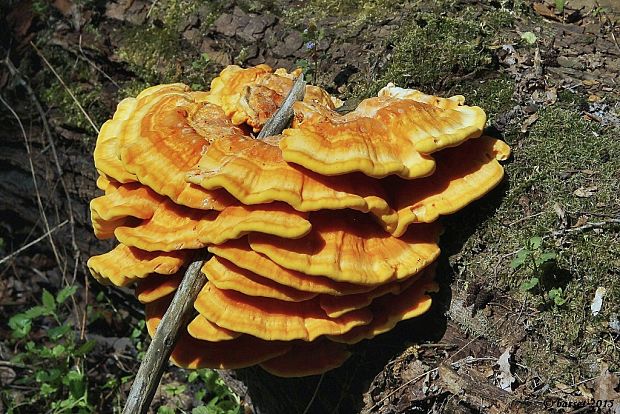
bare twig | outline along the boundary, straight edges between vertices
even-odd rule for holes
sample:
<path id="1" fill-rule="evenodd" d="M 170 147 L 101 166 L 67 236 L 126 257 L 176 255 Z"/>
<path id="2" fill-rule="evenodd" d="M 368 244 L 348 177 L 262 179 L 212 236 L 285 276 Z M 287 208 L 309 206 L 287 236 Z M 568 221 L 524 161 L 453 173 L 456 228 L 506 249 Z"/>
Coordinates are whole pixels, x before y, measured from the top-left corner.
<path id="1" fill-rule="evenodd" d="M 57 79 L 62 85 L 74 101 L 82 113 L 90 124 L 97 134 L 99 134 L 99 130 L 91 118 L 82 106 L 76 97 L 73 93 L 68 87 L 53 67 L 32 41 L 31 40 L 30 44 L 34 49 L 35 51 L 44 62 L 49 69 L 50 69 Z"/>
<path id="2" fill-rule="evenodd" d="M 78 55 L 80 57 L 88 63 L 88 64 L 105 77 L 113 84 L 119 89 L 120 89 L 120 85 L 102 69 L 98 66 L 90 59 L 87 57 L 82 47 L 82 35 L 80 34 L 78 43 L 78 47 L 81 55 L 82 56 Z"/>
<path id="3" fill-rule="evenodd" d="M 290 125 L 293 115 L 293 104 L 297 101 L 303 100 L 305 89 L 305 83 L 302 72 L 297 79 L 282 105 L 266 123 L 256 138 L 261 139 L 273 135 L 279 134 Z"/>
<path id="4" fill-rule="evenodd" d="M 620 224 L 620 219 L 614 218 L 603 221 L 599 222 L 588 223 L 577 227 L 558 230 L 551 233 L 551 236 L 555 237 L 585 231 L 592 229 L 605 227 L 612 224 Z"/>
<path id="5" fill-rule="evenodd" d="M 3 61 L 8 68 L 12 76 L 15 76 L 19 82 L 26 90 L 28 94 L 35 106 L 39 114 L 48 142 L 49 147 L 51 150 L 57 172 L 67 203 L 69 220 L 71 224 L 71 237 L 72 247 L 75 254 L 80 253 L 76 242 L 74 229 L 75 223 L 73 212 L 72 204 L 66 184 L 63 178 L 63 172 L 49 125 L 43 109 L 36 95 L 28 83 L 27 83 L 8 57 Z"/>
<path id="6" fill-rule="evenodd" d="M 168 360 L 177 339 L 180 329 L 186 325 L 194 302 L 207 280 L 206 276 L 200 271 L 205 261 L 200 258 L 190 264 L 169 307 L 160 322 L 133 383 L 122 414 L 143 414 L 147 412 L 163 373 L 164 363 Z M 259 134 L 257 138 L 262 138 L 280 133 L 285 128 L 290 124 L 293 114 L 292 106 L 298 100 L 302 100 L 305 92 L 305 83 L 301 74 L 287 96 L 283 104 L 269 120 Z"/>
<path id="7" fill-rule="evenodd" d="M 65 220 L 42 235 L 36 239 L 21 247 L 17 250 L 6 256 L 0 260 L 0 264 L 1 264 L 20 254 L 22 252 L 32 246 L 36 244 L 54 232 L 61 228 L 69 222 L 68 220 Z"/>
<path id="8" fill-rule="evenodd" d="M 318 394 L 318 391 L 321 385 L 324 378 L 325 373 L 322 373 L 316 386 L 313 394 L 311 398 L 303 412 L 303 414 L 307 414 L 309 411 L 315 399 Z"/>
<path id="9" fill-rule="evenodd" d="M 163 373 L 164 364 L 168 359 L 172 351 L 180 329 L 186 325 L 191 314 L 194 302 L 207 279 L 201 270 L 205 260 L 197 260 L 190 264 L 169 307 L 158 326 L 157 330 L 141 364 L 139 370 L 133 383 L 122 414 L 133 414 L 138 413 L 142 414 L 147 412 Z"/>
<path id="10" fill-rule="evenodd" d="M 35 93 L 28 83 L 26 82 L 21 74 L 13 64 L 8 55 L 4 60 L 4 62 L 12 76 L 14 76 L 26 91 L 36 108 L 39 114 L 52 156 L 58 176 L 58 181 L 61 185 L 67 204 L 67 212 L 70 225 L 70 234 L 75 264 L 73 283 L 75 279 L 78 264 L 80 256 L 80 251 L 77 245 L 75 233 L 75 219 L 73 213 L 73 208 L 71 198 L 69 194 L 68 188 L 63 177 L 64 172 L 61 166 L 53 137 L 44 111 Z M 66 261 L 62 264 L 52 244 L 63 280 L 67 286 L 69 282 L 66 276 Z M 76 320 L 86 320 L 83 318 L 79 318 L 78 307 L 74 296 L 70 296 L 74 310 Z M 49 230 L 49 225 L 47 225 L 47 218 L 42 211 L 42 218 L 47 230 Z M 87 310 L 86 302 L 83 309 L 83 313 L 86 314 Z M 83 325 L 80 330 L 84 331 Z"/>
<path id="11" fill-rule="evenodd" d="M 37 204 L 44 226 L 45 234 L 49 237 L 49 241 L 54 255 L 58 265 L 60 268 L 62 265 L 62 261 L 51 234 L 51 230 L 42 202 L 33 162 L 32 157 L 32 153 L 29 140 L 22 122 L 20 118 L 13 108 L 0 95 L 0 102 L 9 110 L 16 120 L 22 133 L 28 157 L 29 165 L 34 187 Z"/>

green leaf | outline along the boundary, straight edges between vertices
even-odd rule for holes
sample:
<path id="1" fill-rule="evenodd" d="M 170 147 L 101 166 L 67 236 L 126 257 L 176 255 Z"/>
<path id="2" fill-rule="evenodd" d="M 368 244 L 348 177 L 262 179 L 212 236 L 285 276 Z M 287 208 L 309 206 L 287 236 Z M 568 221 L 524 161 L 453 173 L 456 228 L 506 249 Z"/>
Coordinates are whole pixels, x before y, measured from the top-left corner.
<path id="1" fill-rule="evenodd" d="M 160 406 L 157 411 L 157 414 L 174 414 L 175 412 L 173 408 L 166 406 Z"/>
<path id="2" fill-rule="evenodd" d="M 212 414 L 213 411 L 211 410 L 207 407 L 203 405 L 202 405 L 192 409 L 192 414 Z"/>
<path id="3" fill-rule="evenodd" d="M 63 303 L 67 300 L 66 299 L 73 295 L 74 295 L 77 290 L 77 286 L 67 286 L 60 291 L 59 291 L 56 297 L 56 302 L 59 304 Z"/>
<path id="4" fill-rule="evenodd" d="M 35 373 L 35 381 L 40 382 L 45 382 L 49 381 L 49 374 L 44 370 L 40 370 Z"/>
<path id="5" fill-rule="evenodd" d="M 530 240 L 528 242 L 528 247 L 531 249 L 535 250 L 539 249 L 542 244 L 543 240 L 542 237 L 538 236 L 537 236 L 530 238 Z"/>
<path id="6" fill-rule="evenodd" d="M 89 340 L 83 344 L 75 351 L 75 355 L 78 356 L 82 356 L 88 353 L 93 349 L 96 344 L 96 340 Z"/>
<path id="7" fill-rule="evenodd" d="M 130 338 L 134 339 L 138 338 L 142 335 L 142 331 L 143 331 L 145 325 L 144 320 L 140 320 L 138 323 L 138 326 L 134 328 L 133 329 L 130 335 Z"/>
<path id="8" fill-rule="evenodd" d="M 521 34 L 521 39 L 527 43 L 527 44 L 532 45 L 536 43 L 537 39 L 536 35 L 532 32 L 528 31 Z"/>
<path id="9" fill-rule="evenodd" d="M 204 397 L 207 393 L 207 390 L 203 389 L 199 389 L 201 390 L 196 391 L 194 395 L 194 399 L 197 401 L 202 401 Z"/>
<path id="10" fill-rule="evenodd" d="M 62 372 L 60 369 L 56 368 L 53 368 L 49 370 L 49 374 L 48 381 L 50 382 L 54 382 L 60 379 L 61 377 Z"/>
<path id="11" fill-rule="evenodd" d="M 49 313 L 43 306 L 34 306 L 26 311 L 25 313 L 29 318 L 34 319 L 40 316 L 45 315 Z"/>
<path id="12" fill-rule="evenodd" d="M 527 260 L 531 253 L 528 249 L 523 249 L 517 253 L 515 258 L 511 261 L 510 266 L 512 269 L 516 269 L 522 266 Z"/>
<path id="13" fill-rule="evenodd" d="M 547 251 L 538 256 L 535 260 L 537 266 L 540 266 L 545 263 L 550 262 L 555 260 L 557 256 L 555 252 L 549 251 Z"/>
<path id="14" fill-rule="evenodd" d="M 528 291 L 532 289 L 538 285 L 540 280 L 536 277 L 532 277 L 532 278 L 526 281 L 522 282 L 521 287 L 520 285 L 520 290 L 524 291 Z"/>
<path id="15" fill-rule="evenodd" d="M 58 357 L 64 354 L 66 350 L 65 346 L 61 344 L 57 345 L 52 348 L 52 354 L 54 357 Z"/>
<path id="16" fill-rule="evenodd" d="M 117 387 L 118 386 L 118 382 L 117 378 L 113 377 L 110 377 L 106 382 L 103 387 L 105 389 L 113 389 Z"/>
<path id="17" fill-rule="evenodd" d="M 9 326 L 12 331 L 12 336 L 18 339 L 26 337 L 30 332 L 32 328 L 32 319 L 22 312 L 13 316 L 9 320 Z"/>
<path id="18" fill-rule="evenodd" d="M 188 376 L 188 382 L 192 383 L 193 382 L 197 379 L 198 379 L 199 375 L 198 372 L 194 371 L 192 371 Z"/>
<path id="19" fill-rule="evenodd" d="M 56 303 L 54 297 L 48 290 L 44 289 L 42 295 L 42 302 L 45 309 L 50 312 L 55 310 L 56 308 Z"/>
<path id="20" fill-rule="evenodd" d="M 61 338 L 65 336 L 65 335 L 71 328 L 71 326 L 65 324 L 58 327 L 51 328 L 46 332 L 49 339 L 56 341 Z"/>
<path id="21" fill-rule="evenodd" d="M 56 392 L 57 390 L 57 388 L 47 383 L 43 383 L 40 388 L 40 394 L 45 397 Z"/>
<path id="22" fill-rule="evenodd" d="M 66 377 L 68 380 L 68 384 L 69 390 L 72 396 L 77 399 L 83 397 L 86 391 L 86 382 L 83 374 L 76 371 L 69 371 Z"/>
<path id="23" fill-rule="evenodd" d="M 553 288 L 555 289 L 550 289 L 548 293 L 548 297 L 552 300 L 556 306 L 560 306 L 566 303 L 567 299 L 562 296 L 563 293 L 562 288 Z"/>
<path id="24" fill-rule="evenodd" d="M 565 0 L 555 0 L 555 11 L 559 13 L 563 13 L 564 12 L 565 4 Z"/>

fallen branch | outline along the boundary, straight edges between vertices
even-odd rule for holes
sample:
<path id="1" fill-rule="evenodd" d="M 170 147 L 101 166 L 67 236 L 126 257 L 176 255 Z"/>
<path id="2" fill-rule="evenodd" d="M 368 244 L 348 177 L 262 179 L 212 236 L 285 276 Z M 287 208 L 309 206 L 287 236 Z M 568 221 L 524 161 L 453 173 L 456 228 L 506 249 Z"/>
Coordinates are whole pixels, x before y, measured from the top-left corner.
<path id="1" fill-rule="evenodd" d="M 148 348 L 132 386 L 122 413 L 127 414 L 142 414 L 147 412 L 163 373 L 164 364 L 168 359 L 174 347 L 180 329 L 186 325 L 191 315 L 191 310 L 198 294 L 208 279 L 201 271 L 206 258 L 200 258 L 189 265 L 169 307 L 163 317 Z M 301 74 L 287 96 L 283 104 L 267 122 L 259 134 L 258 139 L 281 133 L 290 123 L 293 116 L 293 104 L 304 97 L 305 83 Z"/>
<path id="2" fill-rule="evenodd" d="M 124 414 L 145 413 L 147 412 L 163 373 L 164 365 L 171 353 L 181 328 L 185 326 L 190 316 L 194 301 L 207 280 L 205 275 L 200 271 L 205 261 L 201 259 L 191 263 L 186 271 L 182 281 L 168 309 L 165 313 L 149 346 L 132 386 L 123 411 Z"/>

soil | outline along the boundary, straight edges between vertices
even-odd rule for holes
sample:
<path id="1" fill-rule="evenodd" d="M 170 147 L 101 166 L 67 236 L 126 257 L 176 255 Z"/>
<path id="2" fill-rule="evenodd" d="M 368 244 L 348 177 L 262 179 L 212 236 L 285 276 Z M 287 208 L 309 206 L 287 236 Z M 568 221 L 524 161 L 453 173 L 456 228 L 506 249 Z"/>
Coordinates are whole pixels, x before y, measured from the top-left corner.
<path id="1" fill-rule="evenodd" d="M 82 341 L 93 338 L 97 345 L 84 359 L 94 412 L 120 412 L 143 342 L 142 310 L 129 289 L 112 289 L 94 284 L 84 264 L 89 256 L 108 250 L 112 244 L 95 240 L 89 224 L 88 201 L 97 196 L 96 173 L 90 159 L 98 127 L 113 114 L 117 102 L 151 84 L 180 81 L 202 89 L 227 64 L 304 67 L 312 81 L 344 100 L 346 111 L 389 81 L 444 96 L 460 94 L 489 112 L 489 133 L 502 137 L 514 148 L 505 183 L 482 201 L 445 220 L 448 235 L 443 238 L 439 280 L 442 287 L 429 314 L 398 326 L 394 331 L 355 347 L 353 357 L 341 368 L 320 377 L 282 381 L 255 368 L 221 373 L 240 395 L 246 412 L 441 413 L 620 412 L 619 355 L 620 264 L 618 260 L 620 203 L 617 197 L 620 167 L 614 155 L 620 148 L 620 5 L 616 0 L 532 1 L 472 1 L 317 0 L 302 2 L 285 0 L 193 1 L 12 0 L 0 7 L 0 96 L 6 104 L 0 106 L 0 257 L 8 258 L 0 264 L 0 321 L 40 304 L 44 289 L 54 293 L 67 284 L 79 287 L 72 304 L 63 310 Z M 16 381 L 33 369 L 9 361 L 24 350 L 27 342 L 15 339 L 7 323 L 0 326 L 0 412 L 13 406 L 16 412 L 47 412 L 49 407 L 27 405 L 34 391 Z M 545 247 L 559 256 L 547 280 L 528 292 L 518 287 L 534 273 L 526 266 L 512 270 L 510 262 L 532 236 L 541 236 Z M 154 400 L 153 413 L 162 405 L 188 411 L 200 403 L 194 397 L 200 386 L 188 382 L 186 371 L 170 367 Z M 599 315 L 589 309 L 596 288 L 608 289 Z M 31 340 L 43 344 L 47 321 L 33 327 Z M 548 292 L 557 288 L 567 303 L 553 302 Z M 180 384 L 188 385 L 184 392 L 169 392 Z M 125 379 L 105 388 L 111 378 Z M 601 409 L 597 401 L 613 401 Z"/>

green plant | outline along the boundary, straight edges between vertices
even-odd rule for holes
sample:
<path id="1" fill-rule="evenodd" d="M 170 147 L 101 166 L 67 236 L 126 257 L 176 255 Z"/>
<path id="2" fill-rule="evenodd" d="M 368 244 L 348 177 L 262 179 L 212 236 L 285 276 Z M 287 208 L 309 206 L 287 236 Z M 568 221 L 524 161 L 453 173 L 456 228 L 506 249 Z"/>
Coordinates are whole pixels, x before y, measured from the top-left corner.
<path id="1" fill-rule="evenodd" d="M 203 401 L 208 398 L 207 404 L 197 406 L 192 410 L 192 414 L 242 414 L 239 397 L 230 390 L 216 372 L 210 369 L 200 369 L 190 372 L 187 379 L 188 383 L 197 385 L 199 389 L 195 393 L 193 398 L 197 401 Z"/>
<path id="2" fill-rule="evenodd" d="M 296 62 L 297 65 L 302 68 L 306 76 L 312 76 L 312 83 L 317 84 L 317 80 L 321 61 L 326 57 L 324 53 L 319 53 L 318 48 L 320 42 L 324 39 L 325 35 L 324 29 L 318 27 L 316 23 L 311 22 L 306 29 L 302 32 L 302 38 L 304 42 L 304 49 L 308 55 L 308 59 L 301 59 Z"/>
<path id="3" fill-rule="evenodd" d="M 37 411 L 42 406 L 48 406 L 47 402 L 52 401 L 47 412 L 54 413 L 87 413 L 93 411 L 93 407 L 89 404 L 87 380 L 83 365 L 84 356 L 93 349 L 95 342 L 91 340 L 85 342 L 81 341 L 74 327 L 63 315 L 65 303 L 77 290 L 77 286 L 66 286 L 55 295 L 44 289 L 41 298 L 41 305 L 34 306 L 24 312 L 13 315 L 8 322 L 12 337 L 17 347 L 23 349 L 12 358 L 11 362 L 25 368 L 26 374 L 22 376 L 13 384 L 31 389 L 28 401 L 13 405 L 9 404 L 7 412 L 13 412 L 20 406 L 19 412 Z M 3 399 L 10 400 L 10 396 L 3 392 Z M 36 336 L 32 333 L 36 328 Z"/>
<path id="4" fill-rule="evenodd" d="M 510 265 L 512 269 L 522 269 L 531 277 L 520 284 L 520 290 L 525 291 L 537 291 L 545 303 L 549 298 L 557 307 L 562 305 L 567 302 L 563 295 L 562 287 L 552 286 L 547 282 L 552 274 L 557 268 L 556 262 L 557 256 L 556 252 L 551 250 L 545 250 L 543 247 L 543 238 L 539 236 L 531 237 L 526 243 L 526 246 L 518 252 L 516 256 L 512 261 Z"/>
<path id="5" fill-rule="evenodd" d="M 146 325 L 146 323 L 144 320 L 140 320 L 137 322 L 137 326 L 133 327 L 131 332 L 130 337 L 135 347 L 138 352 L 137 357 L 139 361 L 143 360 L 146 349 L 143 339 L 145 337 L 144 333 Z"/>
<path id="6" fill-rule="evenodd" d="M 591 13 L 593 17 L 598 17 L 609 12 L 609 11 L 607 8 L 598 6 L 593 9 Z"/>
<path id="7" fill-rule="evenodd" d="M 537 39 L 536 35 L 532 32 L 528 31 L 521 34 L 521 40 L 523 40 L 526 44 L 531 45 L 535 44 L 537 40 Z"/>

